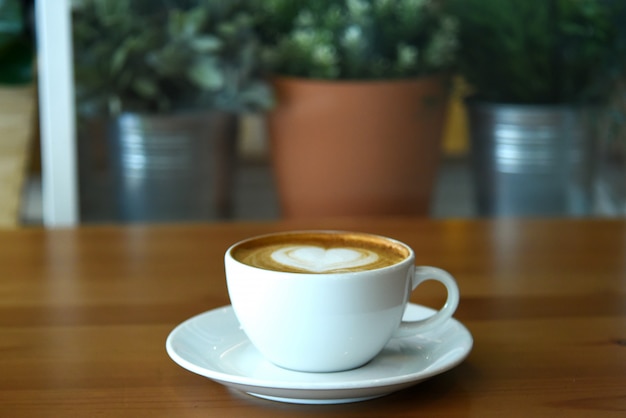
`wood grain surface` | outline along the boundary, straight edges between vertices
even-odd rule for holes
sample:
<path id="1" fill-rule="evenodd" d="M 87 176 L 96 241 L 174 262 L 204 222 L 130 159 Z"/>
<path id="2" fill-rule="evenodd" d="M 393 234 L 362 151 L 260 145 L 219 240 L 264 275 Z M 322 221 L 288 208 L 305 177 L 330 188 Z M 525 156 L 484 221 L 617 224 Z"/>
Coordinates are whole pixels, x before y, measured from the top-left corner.
<path id="1" fill-rule="evenodd" d="M 151 226 L 107 226 L 60 230 L 26 229 L 0 231 L 0 417 L 289 417 L 293 416 L 454 417 L 522 416 L 527 417 L 626 416 L 626 222 L 614 220 L 457 220 L 370 219 L 328 221 Z M 166 336 L 177 324 L 194 315 L 229 303 L 223 270 L 223 255 L 228 245 L 249 236 L 276 230 L 323 228 L 358 230 L 387 235 L 409 243 L 417 252 L 417 263 L 439 266 L 455 274 L 461 289 L 461 302 L 455 317 L 467 326 L 474 338 L 474 347 L 468 358 L 458 367 L 408 389 L 374 400 L 352 404 L 323 406 L 292 405 L 252 398 L 182 369 L 170 360 L 164 348 Z M 412 301 L 436 307 L 445 297 L 437 284 L 422 289 Z"/>

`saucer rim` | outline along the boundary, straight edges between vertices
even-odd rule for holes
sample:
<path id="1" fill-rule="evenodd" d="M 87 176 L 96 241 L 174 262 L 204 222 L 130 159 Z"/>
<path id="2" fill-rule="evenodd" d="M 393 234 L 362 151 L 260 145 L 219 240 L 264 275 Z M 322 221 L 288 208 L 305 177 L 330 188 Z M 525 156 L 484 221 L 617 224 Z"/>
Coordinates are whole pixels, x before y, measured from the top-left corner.
<path id="1" fill-rule="evenodd" d="M 316 382 L 291 382 L 282 380 L 264 379 L 227 373 L 197 365 L 179 355 L 173 345 L 178 333 L 191 322 L 195 322 L 201 317 L 219 313 L 235 315 L 231 305 L 225 305 L 193 316 L 177 325 L 169 334 L 166 341 L 166 350 L 171 359 L 180 366 L 187 370 L 215 381 L 227 386 L 233 386 L 247 387 L 248 389 L 237 388 L 254 395 L 254 388 L 294 391 L 329 392 L 348 391 L 383 388 L 390 388 L 389 393 L 400 389 L 392 389 L 407 387 L 428 379 L 445 372 L 457 366 L 465 360 L 473 348 L 473 337 L 467 328 L 457 320 L 452 317 L 446 327 L 453 326 L 459 328 L 455 332 L 464 333 L 466 340 L 462 347 L 462 352 L 456 355 L 454 359 L 427 372 L 421 371 L 377 378 L 356 379 L 343 382 L 332 381 Z M 425 306 L 413 303 L 407 305 L 433 314 L 435 310 Z M 237 344 L 246 343 L 251 344 L 240 327 L 236 332 L 241 333 L 241 340 Z M 442 329 L 433 329 L 421 335 L 436 335 L 441 333 Z M 342 373 L 349 373 L 351 369 L 344 372 L 327 373 L 332 376 Z M 318 373 L 310 373 L 293 371 L 293 373 L 318 375 Z M 408 340 L 416 337 L 407 337 Z"/>

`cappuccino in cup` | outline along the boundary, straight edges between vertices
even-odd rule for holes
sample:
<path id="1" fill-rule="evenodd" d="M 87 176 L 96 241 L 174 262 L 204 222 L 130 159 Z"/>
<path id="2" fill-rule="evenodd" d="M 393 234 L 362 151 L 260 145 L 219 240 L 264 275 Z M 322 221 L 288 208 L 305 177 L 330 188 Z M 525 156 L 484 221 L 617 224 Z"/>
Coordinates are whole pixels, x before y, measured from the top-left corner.
<path id="1" fill-rule="evenodd" d="M 404 246 L 376 236 L 351 233 L 333 234 L 321 232 L 307 232 L 305 233 L 290 233 L 267 236 L 245 242 L 235 247 L 232 251 L 233 258 L 245 264 L 258 268 L 282 272 L 319 274 L 353 272 L 378 269 L 396 264 L 409 256 L 409 252 Z"/>
<path id="2" fill-rule="evenodd" d="M 450 319 L 458 305 L 459 293 L 455 280 L 445 271 L 435 267 L 414 266 L 415 256 L 413 250 L 405 244 L 393 239 L 365 233 L 334 231 L 297 231 L 265 235 L 242 241 L 230 247 L 225 254 L 225 267 L 228 290 L 233 309 L 242 328 L 252 343 L 267 360 L 281 367 L 304 372 L 333 372 L 351 369 L 364 365 L 377 355 L 391 338 L 416 335 L 438 326 Z M 412 291 L 421 283 L 428 280 L 439 281 L 446 287 L 448 295 L 445 305 L 431 317 L 417 321 L 403 321 L 402 317 Z"/>

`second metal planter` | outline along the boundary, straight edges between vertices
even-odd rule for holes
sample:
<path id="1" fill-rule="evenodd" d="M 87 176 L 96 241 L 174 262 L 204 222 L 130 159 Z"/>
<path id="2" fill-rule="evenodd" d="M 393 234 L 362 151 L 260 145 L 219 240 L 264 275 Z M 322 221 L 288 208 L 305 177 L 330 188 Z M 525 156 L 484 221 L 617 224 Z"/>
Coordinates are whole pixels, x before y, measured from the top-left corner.
<path id="1" fill-rule="evenodd" d="M 590 214 L 592 197 L 592 133 L 587 110 L 566 106 L 504 105 L 473 102 L 468 102 L 468 111 L 472 157 L 472 165 L 477 196 L 478 214 L 484 216 L 573 216 Z"/>

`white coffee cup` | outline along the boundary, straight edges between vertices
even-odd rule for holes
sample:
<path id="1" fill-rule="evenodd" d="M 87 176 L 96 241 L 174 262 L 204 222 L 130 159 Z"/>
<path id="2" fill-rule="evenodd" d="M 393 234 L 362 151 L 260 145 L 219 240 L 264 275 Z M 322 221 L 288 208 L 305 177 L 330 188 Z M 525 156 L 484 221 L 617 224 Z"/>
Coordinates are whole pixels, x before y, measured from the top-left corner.
<path id="1" fill-rule="evenodd" d="M 231 246 L 225 254 L 225 269 L 229 294 L 234 311 L 246 335 L 263 356 L 280 367 L 304 372 L 334 372 L 356 368 L 367 363 L 379 353 L 390 339 L 415 335 L 441 325 L 452 317 L 459 303 L 459 292 L 454 277 L 437 267 L 415 266 L 415 253 L 410 247 L 394 239 L 368 234 L 339 231 L 296 231 L 266 235 L 248 239 Z M 446 288 L 448 296 L 445 305 L 431 317 L 418 321 L 402 322 L 402 317 L 412 291 L 421 283 L 428 280 L 440 281 Z"/>

